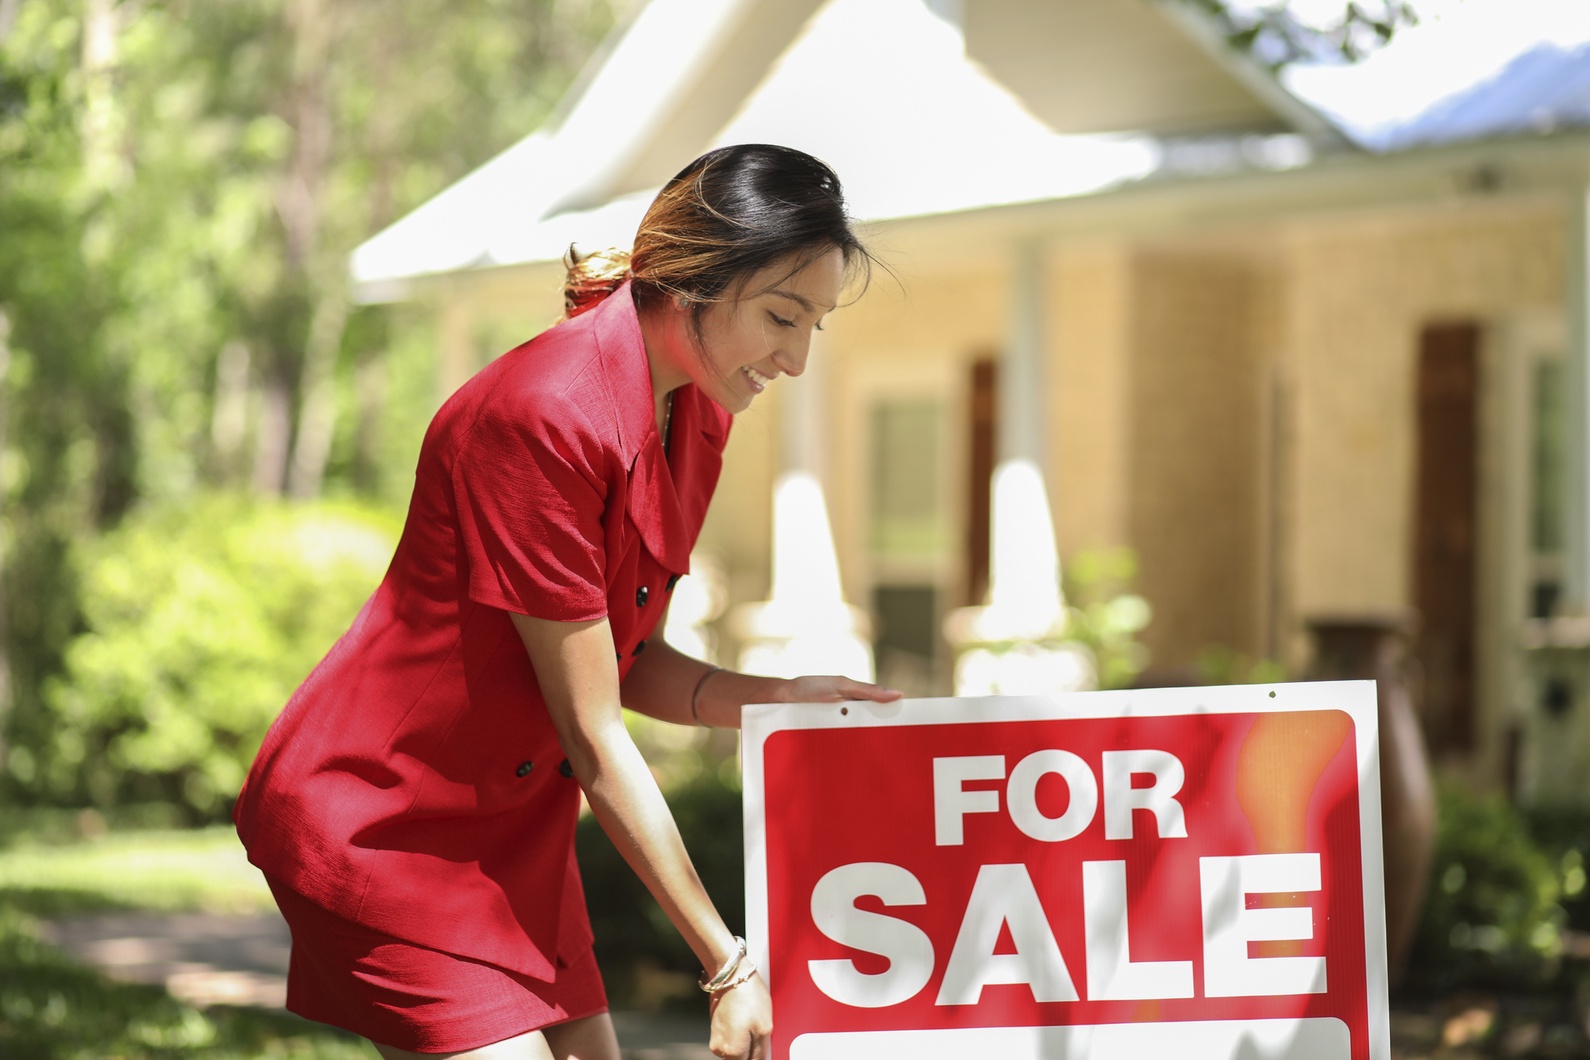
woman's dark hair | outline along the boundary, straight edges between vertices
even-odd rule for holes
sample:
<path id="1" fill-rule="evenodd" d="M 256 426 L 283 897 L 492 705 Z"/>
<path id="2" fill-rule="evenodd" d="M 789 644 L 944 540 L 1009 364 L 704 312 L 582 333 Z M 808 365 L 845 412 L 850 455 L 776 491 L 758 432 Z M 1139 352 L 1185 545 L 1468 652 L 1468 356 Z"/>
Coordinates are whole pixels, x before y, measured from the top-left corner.
<path id="1" fill-rule="evenodd" d="M 740 296 L 739 286 L 755 272 L 787 259 L 793 272 L 832 248 L 841 251 L 847 270 L 869 279 L 872 258 L 850 227 L 839 180 L 826 164 L 804 152 L 776 145 L 752 144 L 718 148 L 693 161 L 663 187 L 643 217 L 631 252 L 605 251 L 582 258 L 568 257 L 569 275 L 564 289 L 568 315 L 577 315 L 630 278 L 638 305 L 669 297 L 693 307 L 698 333 L 701 313 L 708 305 Z"/>

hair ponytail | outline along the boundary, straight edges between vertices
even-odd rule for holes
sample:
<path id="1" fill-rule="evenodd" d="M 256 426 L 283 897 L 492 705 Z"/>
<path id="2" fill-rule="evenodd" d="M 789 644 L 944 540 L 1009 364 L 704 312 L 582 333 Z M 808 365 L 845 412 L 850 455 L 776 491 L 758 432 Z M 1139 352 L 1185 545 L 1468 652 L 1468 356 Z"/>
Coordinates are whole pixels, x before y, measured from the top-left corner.
<path id="1" fill-rule="evenodd" d="M 563 258 L 567 271 L 564 287 L 565 318 L 572 318 L 590 309 L 619 288 L 630 276 L 630 252 L 615 247 L 580 256 L 572 244 Z"/>
<path id="2" fill-rule="evenodd" d="M 739 296 L 742 282 L 762 269 L 782 262 L 792 271 L 830 249 L 840 249 L 848 272 L 869 278 L 873 259 L 852 230 L 837 175 L 823 162 L 801 151 L 776 145 L 752 144 L 718 148 L 696 159 L 663 187 L 647 210 L 636 234 L 633 251 L 605 250 L 580 257 L 572 245 L 564 260 L 568 270 L 564 291 L 567 318 L 589 310 L 629 279 L 637 307 L 669 298 L 691 306 L 699 339 L 704 308 Z"/>

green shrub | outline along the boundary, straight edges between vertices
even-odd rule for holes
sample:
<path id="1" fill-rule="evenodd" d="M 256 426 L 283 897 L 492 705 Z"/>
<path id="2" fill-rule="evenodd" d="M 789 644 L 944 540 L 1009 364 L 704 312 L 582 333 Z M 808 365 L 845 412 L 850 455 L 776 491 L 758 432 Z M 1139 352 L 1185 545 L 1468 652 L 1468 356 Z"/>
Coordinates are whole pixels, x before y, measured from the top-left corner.
<path id="1" fill-rule="evenodd" d="M 693 984 L 700 970 L 699 962 L 591 815 L 586 814 L 579 823 L 576 844 L 594 934 L 596 954 L 613 1001 L 623 1007 L 646 1007 L 681 999 L 693 1004 L 702 999 Z M 743 824 L 741 794 L 737 787 L 708 772 L 687 785 L 669 792 L 667 798 L 687 850 L 708 893 L 732 931 L 744 932 Z"/>
<path id="2" fill-rule="evenodd" d="M 1500 796 L 1480 796 L 1450 784 L 1441 786 L 1437 842 L 1429 888 L 1410 963 L 1407 984 L 1413 990 L 1446 990 L 1461 986 L 1527 988 L 1546 984 L 1557 972 L 1566 917 L 1558 902 L 1563 890 L 1563 858 L 1553 856 L 1534 836 L 1525 815 Z"/>
<path id="3" fill-rule="evenodd" d="M 1065 596 L 1069 604 L 1064 638 L 1085 648 L 1092 658 L 1099 689 L 1127 688 L 1148 663 L 1148 650 L 1136 637 L 1150 622 L 1153 612 L 1145 599 L 1131 590 L 1137 574 L 1136 554 L 1126 547 L 1082 551 L 1070 558 L 1063 572 Z"/>
<path id="4" fill-rule="evenodd" d="M 50 724 L 11 748 L 7 767 L 13 781 L 37 799 L 68 804 L 166 800 L 182 808 L 196 821 L 224 815 L 268 726 L 299 681 L 342 633 L 377 584 L 392 553 L 396 529 L 389 517 L 348 504 L 271 504 L 232 496 L 210 496 L 190 505 L 136 513 L 110 534 L 81 544 L 79 562 L 85 630 L 68 645 L 63 675 L 46 687 Z"/>
<path id="5" fill-rule="evenodd" d="M 1522 811 L 1532 834 L 1555 865 L 1560 884 L 1558 902 L 1566 914 L 1566 926 L 1573 931 L 1583 933 L 1590 932 L 1590 868 L 1590 808 L 1561 805 L 1528 807 Z"/>

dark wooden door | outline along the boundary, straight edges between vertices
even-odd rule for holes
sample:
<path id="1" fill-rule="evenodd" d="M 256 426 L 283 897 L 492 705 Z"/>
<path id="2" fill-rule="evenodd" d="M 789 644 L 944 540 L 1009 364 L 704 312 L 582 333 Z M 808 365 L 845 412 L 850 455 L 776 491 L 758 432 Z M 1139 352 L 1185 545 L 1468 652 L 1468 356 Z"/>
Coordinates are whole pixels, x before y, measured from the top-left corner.
<path id="1" fill-rule="evenodd" d="M 989 585 L 991 529 L 991 483 L 996 460 L 997 404 L 997 362 L 990 356 L 973 361 L 970 376 L 968 418 L 969 448 L 964 559 L 966 603 L 976 605 L 984 604 Z"/>
<path id="2" fill-rule="evenodd" d="M 1414 568 L 1414 603 L 1421 613 L 1417 653 L 1424 677 L 1424 720 L 1427 738 L 1435 753 L 1471 750 L 1475 737 L 1475 658 L 1478 461 L 1479 328 L 1471 322 L 1427 326 L 1421 334 L 1418 367 L 1416 518 Z"/>

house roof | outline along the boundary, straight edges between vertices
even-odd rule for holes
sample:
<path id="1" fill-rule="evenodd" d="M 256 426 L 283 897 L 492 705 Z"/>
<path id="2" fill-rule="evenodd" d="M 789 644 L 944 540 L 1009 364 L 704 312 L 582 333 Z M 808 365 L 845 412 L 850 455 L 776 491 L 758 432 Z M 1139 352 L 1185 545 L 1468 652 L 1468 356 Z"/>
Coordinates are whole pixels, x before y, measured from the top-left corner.
<path id="1" fill-rule="evenodd" d="M 1429 110 L 1376 136 L 1372 144 L 1383 151 L 1493 137 L 1552 132 L 1569 127 L 1590 125 L 1590 43 L 1572 47 L 1542 43 L 1518 56 L 1492 78 L 1439 102 Z"/>
<path id="2" fill-rule="evenodd" d="M 1254 157 L 1292 164 L 1306 156 L 1290 136 L 1266 155 L 1264 138 L 1298 132 L 1328 137 L 1329 126 L 1202 29 L 1181 0 L 980 0 L 959 13 L 956 0 L 650 0 L 607 47 L 598 63 L 560 108 L 559 117 L 357 248 L 351 262 L 357 295 L 370 302 L 396 298 L 417 277 L 489 266 L 555 260 L 572 244 L 626 246 L 653 191 L 686 160 L 717 144 L 777 141 L 807 150 L 827 160 L 844 178 L 853 212 L 861 219 L 895 218 L 1087 193 L 1153 174 L 1167 162 L 1166 143 L 1211 137 L 1261 146 Z"/>

